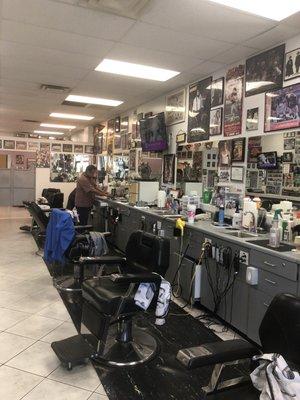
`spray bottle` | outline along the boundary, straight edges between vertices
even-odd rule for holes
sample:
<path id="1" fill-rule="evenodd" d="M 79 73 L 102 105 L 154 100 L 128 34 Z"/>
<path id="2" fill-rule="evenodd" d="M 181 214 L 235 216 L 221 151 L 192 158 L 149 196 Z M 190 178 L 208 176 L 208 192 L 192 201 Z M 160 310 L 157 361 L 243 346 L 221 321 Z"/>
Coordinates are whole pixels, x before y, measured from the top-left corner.
<path id="1" fill-rule="evenodd" d="M 277 216 L 281 215 L 282 210 L 281 209 L 277 209 L 276 211 L 275 209 L 274 217 L 272 222 L 272 226 L 270 230 L 269 245 L 270 247 L 275 248 L 279 248 L 280 244 L 280 234 L 279 221 L 279 217 Z"/>

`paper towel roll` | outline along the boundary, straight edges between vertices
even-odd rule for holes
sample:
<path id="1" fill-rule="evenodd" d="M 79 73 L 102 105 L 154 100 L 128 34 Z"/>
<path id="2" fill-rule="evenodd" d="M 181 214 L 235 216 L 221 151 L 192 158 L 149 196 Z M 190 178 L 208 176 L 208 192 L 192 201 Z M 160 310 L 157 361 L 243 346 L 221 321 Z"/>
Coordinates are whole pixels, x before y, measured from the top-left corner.
<path id="1" fill-rule="evenodd" d="M 158 195 L 157 206 L 160 208 L 164 208 L 165 206 L 166 198 L 166 194 L 164 190 L 160 190 L 158 191 Z"/>

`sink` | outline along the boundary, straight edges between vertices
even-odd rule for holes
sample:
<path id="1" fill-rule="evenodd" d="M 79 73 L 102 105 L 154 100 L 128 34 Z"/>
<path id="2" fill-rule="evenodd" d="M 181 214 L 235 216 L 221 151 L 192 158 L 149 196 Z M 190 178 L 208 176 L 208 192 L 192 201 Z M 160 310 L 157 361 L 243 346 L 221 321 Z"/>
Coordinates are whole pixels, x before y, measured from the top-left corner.
<path id="1" fill-rule="evenodd" d="M 225 231 L 224 234 L 240 238 L 248 238 L 257 237 L 258 235 L 253 233 L 242 231 Z"/>
<path id="2" fill-rule="evenodd" d="M 151 210 L 154 214 L 158 215 L 161 215 L 167 217 L 179 218 L 180 216 L 181 215 L 172 214 L 171 215 L 170 210 L 153 209 Z"/>
<path id="3" fill-rule="evenodd" d="M 265 239 L 263 240 L 258 240 L 248 241 L 248 243 L 252 243 L 259 246 L 270 249 L 275 251 L 282 252 L 286 252 L 295 249 L 295 246 L 287 243 L 280 243 L 280 244 L 279 248 L 273 248 L 269 246 L 269 239 Z"/>

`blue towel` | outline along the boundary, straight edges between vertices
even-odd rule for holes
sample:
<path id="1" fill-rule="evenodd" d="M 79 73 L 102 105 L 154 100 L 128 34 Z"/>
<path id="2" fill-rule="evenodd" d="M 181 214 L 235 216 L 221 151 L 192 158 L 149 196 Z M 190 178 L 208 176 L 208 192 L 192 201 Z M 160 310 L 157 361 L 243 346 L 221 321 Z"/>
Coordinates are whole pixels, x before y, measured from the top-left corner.
<path id="1" fill-rule="evenodd" d="M 66 251 L 72 242 L 75 236 L 75 230 L 73 220 L 68 212 L 57 209 L 53 209 L 50 216 L 49 222 L 47 226 L 46 233 L 46 239 L 44 251 L 44 257 L 45 261 L 50 262 L 64 262 L 64 255 Z"/>

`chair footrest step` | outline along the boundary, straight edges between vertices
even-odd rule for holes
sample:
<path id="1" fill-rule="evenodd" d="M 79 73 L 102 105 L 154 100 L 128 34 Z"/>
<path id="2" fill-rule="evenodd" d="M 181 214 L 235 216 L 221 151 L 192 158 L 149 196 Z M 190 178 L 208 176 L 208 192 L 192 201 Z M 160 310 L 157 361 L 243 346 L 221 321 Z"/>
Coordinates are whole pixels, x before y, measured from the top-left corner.
<path id="1" fill-rule="evenodd" d="M 76 335 L 71 337 L 58 341 L 51 343 L 51 347 L 61 362 L 68 365 L 82 362 L 91 357 L 96 351 L 87 343 L 82 335 Z"/>

